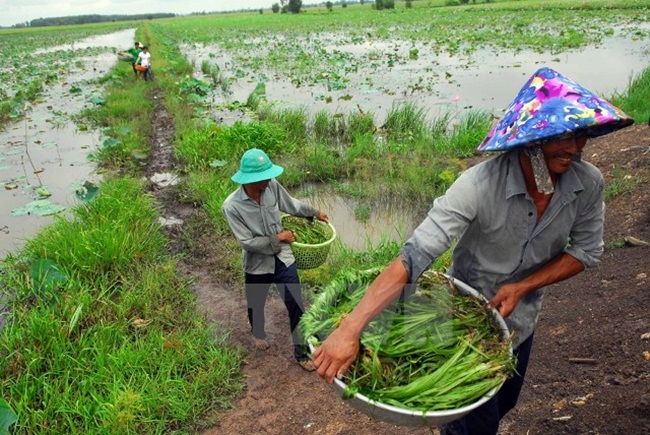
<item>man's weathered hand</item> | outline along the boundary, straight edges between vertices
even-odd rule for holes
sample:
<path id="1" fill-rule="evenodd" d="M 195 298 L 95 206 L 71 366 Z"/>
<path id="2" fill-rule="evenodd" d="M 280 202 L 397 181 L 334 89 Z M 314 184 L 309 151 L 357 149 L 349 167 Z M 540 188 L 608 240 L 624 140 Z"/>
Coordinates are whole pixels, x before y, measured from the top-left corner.
<path id="1" fill-rule="evenodd" d="M 514 310 L 521 299 L 526 293 L 525 289 L 518 283 L 512 283 L 501 286 L 497 293 L 489 303 L 490 307 L 497 309 L 504 318 L 509 316 Z"/>
<path id="2" fill-rule="evenodd" d="M 328 217 L 327 213 L 324 212 L 319 210 L 316 216 L 320 221 L 327 222 L 329 221 L 329 217 Z"/>
<path id="3" fill-rule="evenodd" d="M 280 242 L 289 243 L 293 243 L 295 240 L 295 235 L 293 231 L 289 230 L 284 230 L 278 234 L 278 238 Z"/>
<path id="4" fill-rule="evenodd" d="M 337 328 L 314 352 L 313 357 L 313 361 L 319 375 L 329 383 L 333 383 L 335 376 L 340 377 L 349 367 L 356 358 L 359 350 L 359 337 L 354 334 L 350 334 L 341 328 Z"/>

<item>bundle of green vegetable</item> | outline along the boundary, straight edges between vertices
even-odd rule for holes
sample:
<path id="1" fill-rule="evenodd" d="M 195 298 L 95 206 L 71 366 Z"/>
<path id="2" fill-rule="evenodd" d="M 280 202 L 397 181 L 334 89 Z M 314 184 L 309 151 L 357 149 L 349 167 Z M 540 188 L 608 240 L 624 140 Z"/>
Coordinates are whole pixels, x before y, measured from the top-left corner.
<path id="1" fill-rule="evenodd" d="M 320 224 L 314 220 L 295 216 L 284 216 L 282 219 L 282 223 L 285 230 L 290 230 L 294 232 L 296 242 L 309 245 L 317 245 L 327 242 L 332 236 L 331 231 L 328 226 Z"/>
<path id="2" fill-rule="evenodd" d="M 344 399 L 360 393 L 374 401 L 412 410 L 431 411 L 457 409 L 475 402 L 495 387 L 499 386 L 514 370 L 514 362 L 510 353 L 510 344 L 504 337 L 494 316 L 484 302 L 473 296 L 460 294 L 451 281 L 442 275 L 429 270 L 419 279 L 414 293 L 381 314 L 368 325 L 361 338 L 361 349 L 358 357 L 344 377 L 345 386 Z M 379 271 L 375 269 L 363 272 L 351 271 L 340 274 L 324 288 L 322 293 L 303 316 L 300 325 L 301 333 L 306 337 L 315 337 L 316 341 L 329 335 L 360 300 Z"/>

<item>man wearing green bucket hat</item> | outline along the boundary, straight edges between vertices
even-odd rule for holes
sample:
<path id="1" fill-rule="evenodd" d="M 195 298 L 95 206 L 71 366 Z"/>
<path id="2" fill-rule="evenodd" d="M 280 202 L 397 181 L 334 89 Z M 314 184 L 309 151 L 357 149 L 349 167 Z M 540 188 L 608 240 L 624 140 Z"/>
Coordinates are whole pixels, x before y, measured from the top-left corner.
<path id="1" fill-rule="evenodd" d="M 486 297 L 505 319 L 513 338 L 512 344 L 517 360 L 516 374 L 506 382 L 490 400 L 461 418 L 440 428 L 442 435 L 497 435 L 500 420 L 516 405 L 525 375 L 536 325 L 546 287 L 571 277 L 596 264 L 603 250 L 604 183 L 601 171 L 579 158 L 588 138 L 603 135 L 632 124 L 633 120 L 617 108 L 551 68 L 541 68 L 527 82 L 479 147 L 478 151 L 505 151 L 495 157 L 466 170 L 443 195 L 435 200 L 432 208 L 402 249 L 401 253 L 373 282 L 361 301 L 314 353 L 314 362 L 319 374 L 330 383 L 350 366 L 358 354 L 360 335 L 368 322 L 411 286 L 433 262 L 456 242 L 450 275 L 469 285 Z"/>
<path id="2" fill-rule="evenodd" d="M 303 369 L 313 372 L 314 368 L 306 352 L 305 344 L 301 342 L 296 328 L 304 311 L 299 278 L 295 261 L 290 245 L 295 239 L 293 232 L 282 228 L 281 213 L 304 217 L 315 217 L 324 222 L 328 221 L 327 214 L 291 196 L 275 178 L 283 172 L 283 168 L 274 164 L 266 153 L 259 149 L 249 149 L 242 156 L 239 169 L 230 179 L 241 185 L 224 200 L 222 210 L 233 233 L 241 245 L 243 252 L 243 264 L 245 275 L 245 290 L 248 308 L 248 318 L 251 328 L 253 345 L 258 349 L 266 349 L 270 346 L 266 340 L 264 308 L 271 284 L 275 284 L 287 309 L 294 348 L 294 356 Z"/>

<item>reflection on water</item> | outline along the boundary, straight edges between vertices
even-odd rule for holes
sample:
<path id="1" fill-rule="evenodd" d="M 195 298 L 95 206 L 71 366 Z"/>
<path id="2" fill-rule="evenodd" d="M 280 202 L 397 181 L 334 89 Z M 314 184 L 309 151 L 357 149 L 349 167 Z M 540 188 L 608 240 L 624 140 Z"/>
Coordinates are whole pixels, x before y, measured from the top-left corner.
<path id="1" fill-rule="evenodd" d="M 88 48 L 101 48 L 106 47 L 121 50 L 129 49 L 133 45 L 134 39 L 134 28 L 121 31 L 89 37 L 72 43 L 36 50 L 35 54 L 47 52 L 53 52 L 65 50 L 76 50 Z"/>
<path id="2" fill-rule="evenodd" d="M 336 229 L 338 238 L 349 248 L 355 250 L 365 250 L 371 246 L 375 246 L 383 240 L 390 240 L 402 243 L 411 235 L 414 229 L 425 215 L 417 212 L 414 208 L 386 198 L 380 199 L 373 207 L 367 208 L 355 201 L 330 192 L 320 191 L 304 199 L 307 202 L 327 213 L 332 224 Z"/>
<path id="3" fill-rule="evenodd" d="M 435 45 L 418 44 L 418 57 L 409 59 L 409 51 L 414 44 L 410 41 L 375 42 L 362 44 L 326 43 L 318 48 L 328 53 L 343 52 L 355 58 L 355 69 L 343 73 L 346 81 L 344 89 L 332 89 L 328 80 L 312 78 L 312 82 L 297 82 L 280 71 L 258 70 L 242 74 L 244 66 L 237 64 L 239 53 L 231 56 L 217 45 L 189 45 L 183 47 L 183 52 L 197 68 L 204 61 L 218 65 L 224 75 L 231 78 L 230 94 L 217 96 L 215 103 L 237 100 L 244 103 L 259 81 L 265 82 L 268 100 L 285 106 L 304 107 L 312 114 L 322 110 L 344 113 L 360 109 L 374 114 L 379 125 L 395 102 L 409 101 L 426 110 L 430 118 L 435 118 L 446 112 L 459 113 L 472 108 L 501 114 L 526 80 L 540 67 L 547 66 L 555 69 L 596 93 L 606 97 L 625 90 L 631 77 L 638 75 L 647 67 L 650 55 L 648 41 L 610 37 L 604 39 L 601 44 L 561 53 L 540 53 L 529 50 L 498 51 L 491 48 L 481 49 L 467 55 L 452 55 L 439 51 Z M 318 37 L 325 41 L 337 39 L 325 34 Z M 401 61 L 390 62 L 390 58 L 395 56 Z M 263 57 L 265 53 L 255 53 Z"/>
<path id="4" fill-rule="evenodd" d="M 90 98 L 100 94 L 101 89 L 90 81 L 106 74 L 116 61 L 115 50 L 129 47 L 133 40 L 134 29 L 90 38 L 73 44 L 75 48 L 93 47 L 108 47 L 103 54 L 86 57 L 84 63 L 59 82 L 50 86 L 36 104 L 32 105 L 25 118 L 7 126 L 0 136 L 0 258 L 24 245 L 26 240 L 36 235 L 40 229 L 54 220 L 53 216 L 12 216 L 11 211 L 24 206 L 38 198 L 37 188 L 43 188 L 52 195 L 47 200 L 70 209 L 77 204 L 74 191 L 84 180 L 97 181 L 99 177 L 93 173 L 94 165 L 88 161 L 88 154 L 95 151 L 100 139 L 97 132 L 79 131 L 70 118 L 88 104 Z M 48 49 L 52 51 L 70 49 L 69 45 Z"/>

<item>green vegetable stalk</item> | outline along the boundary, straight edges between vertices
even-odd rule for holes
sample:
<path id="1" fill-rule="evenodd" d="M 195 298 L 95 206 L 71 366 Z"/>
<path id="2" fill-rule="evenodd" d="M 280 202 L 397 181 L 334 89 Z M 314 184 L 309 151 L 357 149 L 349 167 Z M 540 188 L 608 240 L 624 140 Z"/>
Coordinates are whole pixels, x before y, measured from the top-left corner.
<path id="1" fill-rule="evenodd" d="M 295 216 L 283 216 L 282 221 L 284 229 L 294 231 L 296 242 L 304 244 L 316 245 L 326 242 L 331 238 L 332 234 L 327 226 L 313 220 Z"/>
<path id="2" fill-rule="evenodd" d="M 346 374 L 344 399 L 360 393 L 375 401 L 413 410 L 430 411 L 454 409 L 471 404 L 499 385 L 514 372 L 515 364 L 510 353 L 510 343 L 504 338 L 492 313 L 484 302 L 472 296 L 461 295 L 450 279 L 429 270 L 419 279 L 414 293 L 386 310 L 368 325 L 361 338 L 361 349 L 358 357 Z M 331 333 L 362 298 L 369 285 L 381 270 L 375 269 L 366 271 L 347 271 L 339 274 L 325 288 L 301 320 L 300 329 L 304 336 L 322 340 Z"/>

